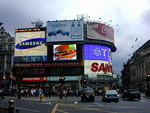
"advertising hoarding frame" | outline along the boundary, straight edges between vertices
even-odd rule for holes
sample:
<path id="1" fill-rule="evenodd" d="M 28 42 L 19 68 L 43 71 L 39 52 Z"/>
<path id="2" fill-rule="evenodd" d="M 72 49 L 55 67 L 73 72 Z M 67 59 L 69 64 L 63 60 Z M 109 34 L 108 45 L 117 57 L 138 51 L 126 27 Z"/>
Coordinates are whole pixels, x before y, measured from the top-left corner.
<path id="1" fill-rule="evenodd" d="M 83 21 L 81 20 L 66 20 L 62 21 L 48 21 L 47 24 L 47 41 L 48 43 L 55 42 L 73 41 L 82 41 L 84 40 L 83 31 Z"/>
<path id="2" fill-rule="evenodd" d="M 87 60 L 102 60 L 110 62 L 112 62 L 111 49 L 109 47 L 101 45 L 89 44 L 85 44 L 83 45 L 84 47 L 84 59 Z"/>
<path id="3" fill-rule="evenodd" d="M 101 75 L 105 75 L 108 76 L 106 75 L 112 76 L 112 63 L 110 62 L 99 60 L 84 60 L 84 75 L 94 75 L 95 77 L 95 75 L 99 76 Z"/>
<path id="4" fill-rule="evenodd" d="M 15 35 L 16 40 L 15 41 L 15 47 L 14 58 L 14 62 L 36 62 L 47 61 L 47 48 L 45 44 L 46 44 L 46 40 L 45 36 L 46 36 L 45 30 L 47 29 L 43 28 L 27 28 L 25 29 L 17 29 Z M 39 52 L 40 51 L 42 52 Z"/>
<path id="5" fill-rule="evenodd" d="M 114 44 L 114 29 L 111 27 L 102 23 L 94 22 L 88 22 L 87 25 L 87 39 L 91 39 L 96 40 L 106 41 Z"/>

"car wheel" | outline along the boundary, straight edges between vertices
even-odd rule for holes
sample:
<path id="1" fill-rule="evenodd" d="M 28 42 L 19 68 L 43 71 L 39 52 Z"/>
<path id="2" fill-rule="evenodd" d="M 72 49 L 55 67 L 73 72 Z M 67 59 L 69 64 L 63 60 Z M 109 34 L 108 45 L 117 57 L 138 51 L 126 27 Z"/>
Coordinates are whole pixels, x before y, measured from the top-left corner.
<path id="1" fill-rule="evenodd" d="M 94 102 L 94 99 L 92 99 L 91 102 Z"/>
<path id="2" fill-rule="evenodd" d="M 84 102 L 84 98 L 81 98 L 81 102 Z"/>
<path id="3" fill-rule="evenodd" d="M 119 102 L 119 99 L 118 99 L 114 102 Z"/>
<path id="4" fill-rule="evenodd" d="M 124 96 L 122 99 L 123 100 L 125 100 Z"/>
<path id="5" fill-rule="evenodd" d="M 139 97 L 138 99 L 140 102 L 141 98 L 141 97 Z"/>

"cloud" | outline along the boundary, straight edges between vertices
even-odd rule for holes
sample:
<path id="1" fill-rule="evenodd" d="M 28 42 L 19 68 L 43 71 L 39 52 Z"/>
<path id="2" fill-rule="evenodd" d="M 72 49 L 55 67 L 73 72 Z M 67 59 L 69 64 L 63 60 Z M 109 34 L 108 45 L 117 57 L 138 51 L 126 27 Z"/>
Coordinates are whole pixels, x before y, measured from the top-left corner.
<path id="1" fill-rule="evenodd" d="M 89 20 L 98 20 L 105 23 L 109 24 L 114 27 L 115 31 L 115 44 L 117 48 L 117 50 L 113 55 L 113 66 L 114 72 L 120 74 L 122 67 L 123 62 L 125 62 L 130 58 L 129 54 L 132 54 L 136 50 L 148 40 L 150 39 L 149 31 L 150 21 L 150 4 L 149 0 L 114 0 L 94 0 L 90 1 L 86 0 L 72 0 L 74 1 L 66 0 L 27 0 L 21 1 L 23 0 L 1 0 L 0 3 L 0 22 L 3 22 L 6 29 L 9 32 L 13 35 L 15 31 L 15 29 L 20 28 L 32 27 L 31 22 L 40 19 L 46 23 L 47 20 L 65 20 L 76 19 L 78 14 L 86 14 L 90 16 Z M 138 41 L 136 43 L 135 41 L 136 37 L 138 37 Z M 119 32 L 116 32 L 119 27 Z M 134 46 L 135 47 L 131 48 L 133 44 Z M 116 26 L 117 23 L 120 26 Z M 103 19 L 99 20 L 99 18 Z M 108 21 L 112 20 L 112 22 Z"/>

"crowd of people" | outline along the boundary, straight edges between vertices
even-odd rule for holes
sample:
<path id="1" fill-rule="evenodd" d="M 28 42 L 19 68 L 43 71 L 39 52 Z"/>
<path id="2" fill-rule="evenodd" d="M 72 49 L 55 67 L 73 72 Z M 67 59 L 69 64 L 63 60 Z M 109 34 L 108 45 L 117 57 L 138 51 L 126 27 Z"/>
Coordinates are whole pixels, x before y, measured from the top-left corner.
<path id="1" fill-rule="evenodd" d="M 18 96 L 19 94 L 19 98 L 22 97 L 37 97 L 41 95 L 45 96 L 46 97 L 55 96 L 59 96 L 60 94 L 60 92 L 63 96 L 67 97 L 68 96 L 79 96 L 80 92 L 78 89 L 74 90 L 69 89 L 65 89 L 59 90 L 61 89 L 55 89 L 55 90 L 51 88 L 30 88 L 14 89 L 16 88 L 12 89 L 8 89 L 0 88 L 0 96 Z"/>

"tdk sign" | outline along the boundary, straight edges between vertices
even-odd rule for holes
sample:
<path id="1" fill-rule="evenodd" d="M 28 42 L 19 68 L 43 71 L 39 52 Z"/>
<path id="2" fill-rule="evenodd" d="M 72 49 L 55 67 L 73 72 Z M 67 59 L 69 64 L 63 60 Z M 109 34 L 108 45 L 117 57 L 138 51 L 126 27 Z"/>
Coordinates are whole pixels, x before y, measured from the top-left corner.
<path id="1" fill-rule="evenodd" d="M 45 40 L 46 42 L 45 38 L 35 38 L 33 39 L 25 40 L 17 44 L 16 45 L 16 49 L 28 49 L 40 46 L 43 44 L 45 44 Z"/>

